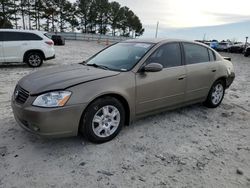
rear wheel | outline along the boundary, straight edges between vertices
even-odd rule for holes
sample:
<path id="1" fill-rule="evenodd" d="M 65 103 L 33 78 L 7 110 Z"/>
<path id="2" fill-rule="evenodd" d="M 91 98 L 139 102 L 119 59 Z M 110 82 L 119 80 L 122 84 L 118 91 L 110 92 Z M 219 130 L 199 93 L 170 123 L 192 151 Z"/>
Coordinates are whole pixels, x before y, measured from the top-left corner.
<path id="1" fill-rule="evenodd" d="M 111 97 L 106 97 L 95 100 L 87 109 L 84 115 L 81 127 L 81 131 L 90 141 L 98 143 L 101 143 L 109 141 L 118 135 L 118 134 L 121 130 L 125 122 L 125 111 L 123 106 L 120 101 L 115 98 Z"/>
<path id="2" fill-rule="evenodd" d="M 41 66 L 43 62 L 43 58 L 41 53 L 37 52 L 30 52 L 25 58 L 25 62 L 31 67 L 39 67 Z"/>
<path id="3" fill-rule="evenodd" d="M 204 104 L 206 104 L 204 105 L 210 108 L 215 108 L 220 105 L 224 97 L 225 89 L 225 85 L 223 81 L 221 80 L 219 80 L 215 82 L 211 88 L 208 96 Z"/>

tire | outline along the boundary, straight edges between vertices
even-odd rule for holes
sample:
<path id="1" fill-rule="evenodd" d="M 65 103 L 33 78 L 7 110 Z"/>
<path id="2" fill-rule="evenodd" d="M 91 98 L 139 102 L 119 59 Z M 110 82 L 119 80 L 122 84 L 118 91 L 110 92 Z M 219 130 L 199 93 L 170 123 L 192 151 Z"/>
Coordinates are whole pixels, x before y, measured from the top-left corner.
<path id="1" fill-rule="evenodd" d="M 217 80 L 212 86 L 210 90 L 207 98 L 205 102 L 204 101 L 204 105 L 208 107 L 209 108 L 214 108 L 218 107 L 221 103 L 224 97 L 225 91 L 225 83 L 221 80 Z"/>
<path id="2" fill-rule="evenodd" d="M 29 65 L 28 66 L 35 68 L 36 67 L 40 67 L 43 63 L 43 57 L 41 53 L 37 52 L 31 52 L 27 54 L 25 58 L 25 62 Z"/>
<path id="3" fill-rule="evenodd" d="M 125 123 L 125 111 L 123 106 L 121 102 L 115 98 L 111 97 L 103 97 L 105 98 L 100 98 L 93 102 L 86 110 L 83 116 L 83 117 L 80 130 L 85 137 L 90 141 L 96 143 L 103 143 L 111 140 L 116 137 L 121 130 Z M 111 117 L 113 112 L 115 116 Z"/>

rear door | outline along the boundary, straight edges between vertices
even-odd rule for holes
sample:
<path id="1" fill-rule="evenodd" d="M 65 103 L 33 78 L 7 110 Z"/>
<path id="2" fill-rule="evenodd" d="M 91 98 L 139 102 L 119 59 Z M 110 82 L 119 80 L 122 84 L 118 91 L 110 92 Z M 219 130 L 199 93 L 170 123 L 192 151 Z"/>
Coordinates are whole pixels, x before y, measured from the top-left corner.
<path id="1" fill-rule="evenodd" d="M 3 63 L 4 62 L 4 58 L 3 47 L 3 32 L 0 31 L 0 63 Z"/>
<path id="2" fill-rule="evenodd" d="M 215 61 L 215 57 L 212 51 L 212 50 L 198 44 L 190 43 L 183 43 L 183 45 L 187 74 L 187 84 L 186 97 L 186 101 L 192 101 L 203 99 L 206 97 L 214 80 L 215 75 L 217 70 L 217 65 Z"/>
<path id="3" fill-rule="evenodd" d="M 163 108 L 166 108 L 174 106 L 184 102 L 186 82 L 186 73 L 185 66 L 183 66 L 181 52 L 179 43 L 168 43 L 159 47 L 148 59 L 145 64 L 155 63 L 159 63 L 163 65 L 163 70 L 159 72 L 138 72 L 136 75 L 136 112 L 139 116 L 145 113 Z"/>

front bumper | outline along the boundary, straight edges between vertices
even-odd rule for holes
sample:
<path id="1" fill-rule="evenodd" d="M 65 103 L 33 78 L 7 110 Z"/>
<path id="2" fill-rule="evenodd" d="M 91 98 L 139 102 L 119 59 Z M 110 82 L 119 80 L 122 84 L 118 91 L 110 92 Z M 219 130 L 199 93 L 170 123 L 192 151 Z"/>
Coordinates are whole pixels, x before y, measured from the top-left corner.
<path id="1" fill-rule="evenodd" d="M 226 82 L 226 88 L 229 88 L 230 86 L 233 82 L 235 78 L 235 73 L 233 72 L 227 77 Z"/>
<path id="2" fill-rule="evenodd" d="M 86 105 L 82 104 L 78 105 L 67 106 L 58 108 L 43 108 L 32 106 L 23 106 L 17 103 L 16 101 L 12 100 L 12 107 L 15 119 L 21 127 L 28 131 L 32 133 L 40 136 L 53 138 L 58 137 L 63 137 L 76 136 L 78 133 L 78 129 L 80 122 L 81 116 Z"/>

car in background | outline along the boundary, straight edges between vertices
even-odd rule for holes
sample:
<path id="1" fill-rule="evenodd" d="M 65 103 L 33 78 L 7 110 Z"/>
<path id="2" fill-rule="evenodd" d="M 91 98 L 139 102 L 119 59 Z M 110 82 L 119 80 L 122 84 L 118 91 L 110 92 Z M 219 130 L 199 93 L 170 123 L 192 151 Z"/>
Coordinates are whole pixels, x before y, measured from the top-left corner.
<path id="1" fill-rule="evenodd" d="M 4 29 L 0 29 L 0 64 L 25 62 L 31 67 L 38 67 L 42 65 L 44 61 L 55 58 L 54 42 L 42 33 L 43 32 L 32 30 L 33 31 L 25 30 Z"/>
<path id="2" fill-rule="evenodd" d="M 210 43 L 210 47 L 214 49 L 215 50 L 217 50 L 218 46 L 219 45 L 217 40 L 212 40 Z"/>
<path id="3" fill-rule="evenodd" d="M 214 49 L 215 50 L 217 50 L 218 46 L 218 41 L 217 40 L 207 41 L 198 41 L 198 40 L 195 42 L 200 42 L 207 45 L 208 46 Z"/>
<path id="4" fill-rule="evenodd" d="M 229 49 L 231 45 L 229 42 L 220 42 L 218 45 L 217 51 L 228 52 Z"/>
<path id="5" fill-rule="evenodd" d="M 241 43 L 236 43 L 234 44 L 228 48 L 228 52 L 233 53 L 243 53 L 244 49 L 244 45 Z"/>
<path id="6" fill-rule="evenodd" d="M 112 45 L 96 54 L 85 62 L 78 64 L 62 66 L 38 71 L 26 76 L 19 81 L 15 89 L 11 100 L 14 116 L 21 127 L 32 133 L 47 137 L 58 137 L 75 136 L 80 132 L 84 134 L 90 141 L 101 143 L 111 140 L 121 131 L 122 127 L 137 119 L 166 110 L 171 110 L 179 107 L 202 102 L 208 107 L 215 108 L 221 104 L 226 90 L 232 83 L 235 76 L 233 66 L 231 62 L 225 59 L 213 49 L 203 44 L 189 41 L 166 39 L 168 40 L 156 39 L 133 39 Z"/>
<path id="7" fill-rule="evenodd" d="M 247 57 L 250 55 L 250 47 L 247 47 L 244 52 L 244 56 Z"/>
<path id="8" fill-rule="evenodd" d="M 52 35 L 51 37 L 52 41 L 53 39 L 54 45 L 65 45 L 65 38 L 63 36 L 59 35 Z"/>

